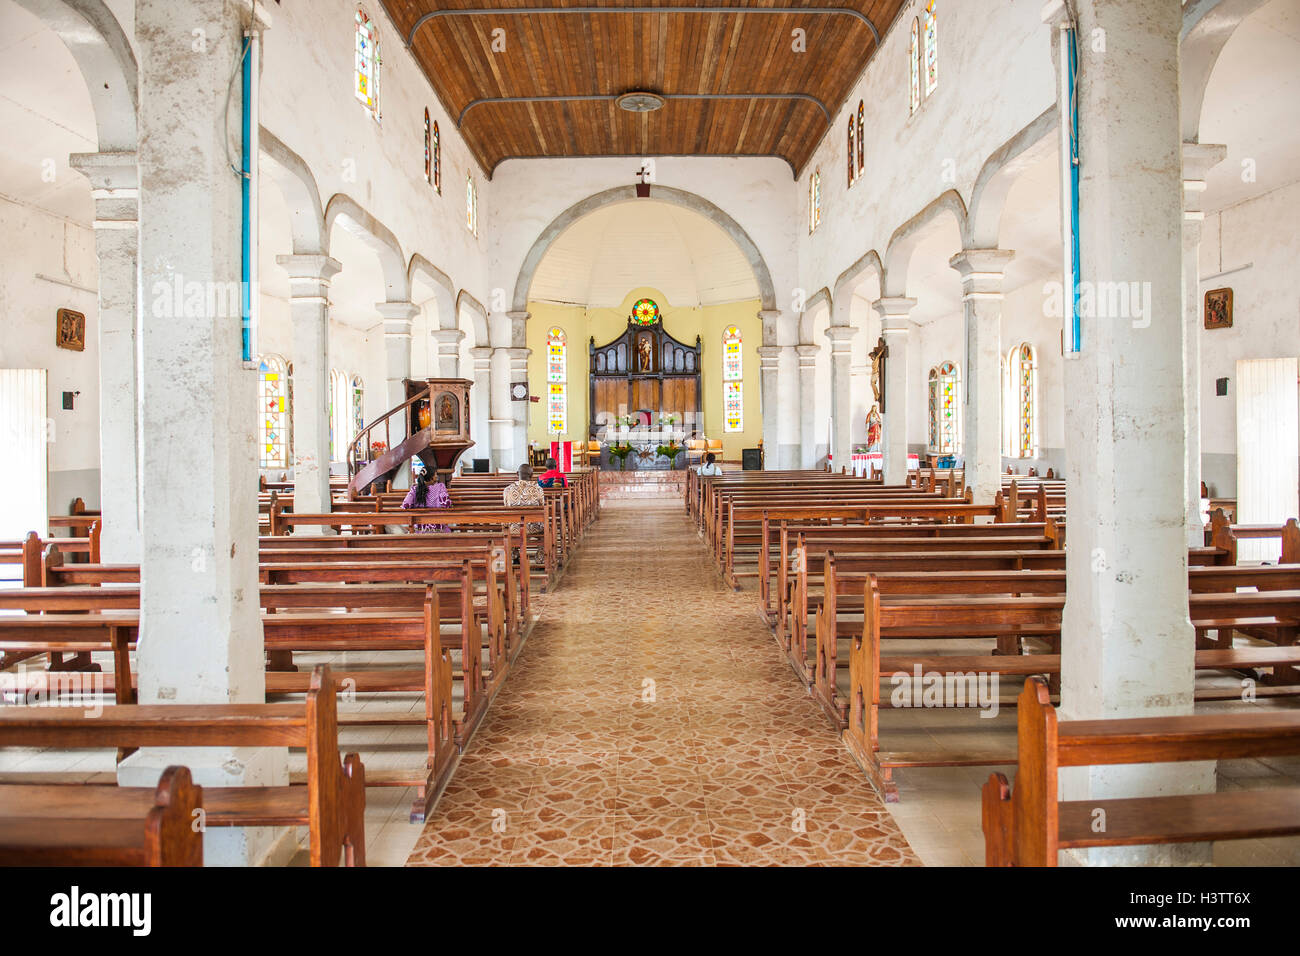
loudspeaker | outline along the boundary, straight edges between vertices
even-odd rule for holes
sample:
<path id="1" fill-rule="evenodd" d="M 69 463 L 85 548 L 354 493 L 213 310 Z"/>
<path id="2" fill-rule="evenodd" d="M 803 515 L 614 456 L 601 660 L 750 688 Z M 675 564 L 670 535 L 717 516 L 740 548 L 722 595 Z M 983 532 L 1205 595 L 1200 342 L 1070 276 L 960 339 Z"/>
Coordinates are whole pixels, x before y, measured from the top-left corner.
<path id="1" fill-rule="evenodd" d="M 472 472 L 476 474 L 484 473 L 488 473 L 490 468 L 490 459 L 476 458 L 472 460 Z"/>
<path id="2" fill-rule="evenodd" d="M 742 450 L 742 466 L 743 470 L 762 470 L 762 449 L 758 448 L 747 448 Z"/>

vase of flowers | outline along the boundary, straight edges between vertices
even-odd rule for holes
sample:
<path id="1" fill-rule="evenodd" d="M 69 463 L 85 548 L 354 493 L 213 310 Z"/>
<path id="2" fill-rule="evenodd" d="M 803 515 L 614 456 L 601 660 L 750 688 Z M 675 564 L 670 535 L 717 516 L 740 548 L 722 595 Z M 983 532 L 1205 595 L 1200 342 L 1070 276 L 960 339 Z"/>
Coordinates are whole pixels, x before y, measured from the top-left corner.
<path id="1" fill-rule="evenodd" d="M 656 450 L 656 454 L 669 458 L 669 469 L 672 470 L 675 466 L 675 460 L 682 450 L 682 446 L 671 440 L 668 444 L 659 445 Z"/>
<path id="2" fill-rule="evenodd" d="M 609 445 L 609 453 L 611 459 L 617 458 L 619 462 L 619 470 L 622 471 L 625 467 L 626 460 L 631 454 L 633 450 L 631 445 L 626 443 L 613 443 Z"/>

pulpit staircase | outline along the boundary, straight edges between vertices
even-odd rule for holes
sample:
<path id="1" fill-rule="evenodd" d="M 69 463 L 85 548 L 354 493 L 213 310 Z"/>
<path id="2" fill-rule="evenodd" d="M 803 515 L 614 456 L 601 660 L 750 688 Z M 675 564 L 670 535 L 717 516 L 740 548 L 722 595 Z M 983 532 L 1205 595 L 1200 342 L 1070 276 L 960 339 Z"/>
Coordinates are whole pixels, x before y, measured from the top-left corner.
<path id="1" fill-rule="evenodd" d="M 469 405 L 467 380 L 406 381 L 408 399 L 364 427 L 350 445 L 347 452 L 348 498 L 353 500 L 375 484 L 390 483 L 403 464 L 417 456 L 430 471 L 448 480 L 460 455 L 473 444 L 468 438 Z M 441 395 L 456 384 L 466 388 L 454 397 L 458 405 L 455 428 L 435 427 L 431 414 L 434 394 Z"/>

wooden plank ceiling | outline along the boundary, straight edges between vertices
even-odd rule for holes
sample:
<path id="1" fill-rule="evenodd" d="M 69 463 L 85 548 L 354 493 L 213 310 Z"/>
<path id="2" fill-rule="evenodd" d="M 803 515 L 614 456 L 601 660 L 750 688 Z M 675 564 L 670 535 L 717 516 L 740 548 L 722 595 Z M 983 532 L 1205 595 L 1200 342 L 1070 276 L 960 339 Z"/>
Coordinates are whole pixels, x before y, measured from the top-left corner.
<path id="1" fill-rule="evenodd" d="M 713 155 L 779 156 L 800 172 L 848 93 L 877 45 L 870 26 L 856 16 L 814 10 L 857 11 L 883 36 L 905 0 L 382 0 L 483 169 L 491 173 L 502 159 L 521 157 Z M 612 98 L 630 91 L 650 91 L 669 98 L 655 113 L 635 114 L 619 109 Z M 608 8 L 611 12 L 507 14 L 508 9 Z M 501 97 L 601 96 L 599 100 L 498 102 Z M 709 7 L 708 12 L 643 12 L 646 7 Z M 791 50 L 796 28 L 805 31 L 806 52 Z M 504 30 L 505 51 L 493 52 L 493 30 Z M 675 99 L 682 94 L 728 94 L 724 99 Z M 755 13 L 765 7 L 801 7 L 796 13 Z M 488 13 L 446 15 L 446 11 L 491 9 Z M 443 11 L 415 28 L 422 16 Z"/>

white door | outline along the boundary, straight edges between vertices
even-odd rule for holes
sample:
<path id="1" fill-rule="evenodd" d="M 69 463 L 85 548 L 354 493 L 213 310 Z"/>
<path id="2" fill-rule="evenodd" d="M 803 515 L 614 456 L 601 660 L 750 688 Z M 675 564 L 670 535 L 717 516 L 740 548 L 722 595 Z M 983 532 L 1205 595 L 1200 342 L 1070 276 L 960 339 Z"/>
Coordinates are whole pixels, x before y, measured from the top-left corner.
<path id="1" fill-rule="evenodd" d="M 47 434 L 46 371 L 42 369 L 0 369 L 0 445 L 5 460 L 0 470 L 0 541 L 17 541 L 34 530 L 43 538 L 47 536 Z"/>
<path id="2" fill-rule="evenodd" d="M 1300 512 L 1300 362 L 1294 358 L 1239 360 L 1236 365 L 1237 379 L 1237 524 L 1280 524 Z M 1239 542 L 1238 561 L 1266 560 L 1277 561 L 1280 555 L 1280 542 L 1276 539 L 1258 539 Z"/>

